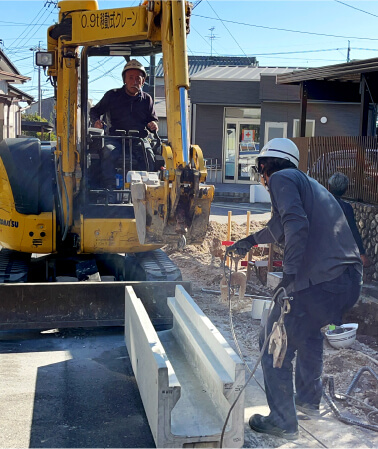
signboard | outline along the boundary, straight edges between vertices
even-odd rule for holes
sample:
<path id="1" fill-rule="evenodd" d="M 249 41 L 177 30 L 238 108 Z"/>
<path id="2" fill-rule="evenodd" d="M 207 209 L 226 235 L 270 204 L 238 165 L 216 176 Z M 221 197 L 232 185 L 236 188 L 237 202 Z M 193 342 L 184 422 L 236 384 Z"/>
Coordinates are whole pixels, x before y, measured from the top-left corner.
<path id="1" fill-rule="evenodd" d="M 253 142 L 254 140 L 255 134 L 255 130 L 243 129 L 242 132 L 242 141 L 245 142 Z"/>

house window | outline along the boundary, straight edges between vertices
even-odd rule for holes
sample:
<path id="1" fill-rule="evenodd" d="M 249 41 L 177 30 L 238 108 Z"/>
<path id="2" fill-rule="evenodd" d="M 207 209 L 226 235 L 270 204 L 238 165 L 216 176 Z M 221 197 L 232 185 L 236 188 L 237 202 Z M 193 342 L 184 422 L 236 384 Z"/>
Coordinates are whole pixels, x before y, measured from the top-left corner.
<path id="1" fill-rule="evenodd" d="M 265 127 L 264 142 L 265 144 L 269 141 L 274 138 L 286 138 L 287 136 L 287 122 L 265 122 Z"/>
<path id="2" fill-rule="evenodd" d="M 259 108 L 244 108 L 230 107 L 226 107 L 225 110 L 225 117 L 236 118 L 247 119 L 245 118 L 252 119 L 256 119 L 260 120 L 261 118 L 261 109 Z"/>
<path id="3" fill-rule="evenodd" d="M 305 138 L 306 137 L 314 137 L 315 135 L 315 120 L 306 120 Z M 293 137 L 299 137 L 300 135 L 300 120 L 298 119 L 294 119 L 293 124 Z"/>

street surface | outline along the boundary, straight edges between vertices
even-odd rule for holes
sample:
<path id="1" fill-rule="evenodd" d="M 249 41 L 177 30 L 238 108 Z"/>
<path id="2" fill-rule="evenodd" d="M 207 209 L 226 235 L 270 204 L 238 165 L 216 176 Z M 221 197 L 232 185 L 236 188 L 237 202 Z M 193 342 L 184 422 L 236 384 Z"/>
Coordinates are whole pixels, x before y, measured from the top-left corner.
<path id="1" fill-rule="evenodd" d="M 231 211 L 232 215 L 231 221 L 241 224 L 246 223 L 247 219 L 247 212 L 250 211 L 251 215 L 250 217 L 251 221 L 268 221 L 271 217 L 271 207 L 270 203 L 242 203 L 228 202 L 230 203 L 213 202 L 211 206 L 210 216 L 210 220 L 216 221 L 219 223 L 228 223 L 228 211 Z"/>

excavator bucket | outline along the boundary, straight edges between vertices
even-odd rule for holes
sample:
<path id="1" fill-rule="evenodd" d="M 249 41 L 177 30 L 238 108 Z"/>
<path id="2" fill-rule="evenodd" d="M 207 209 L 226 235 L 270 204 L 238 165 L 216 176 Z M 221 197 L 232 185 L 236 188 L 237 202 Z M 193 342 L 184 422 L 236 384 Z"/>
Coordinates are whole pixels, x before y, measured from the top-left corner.
<path id="1" fill-rule="evenodd" d="M 177 281 L 161 282 L 81 282 L 0 284 L 0 331 L 18 329 L 44 329 L 82 327 L 123 326 L 125 321 L 125 286 L 131 286 L 140 298 L 155 328 L 161 330 L 171 327 L 172 323 L 172 314 L 167 304 L 167 298 L 175 295 L 176 284 L 182 285 L 189 293 L 191 289 L 190 282 Z"/>
<path id="2" fill-rule="evenodd" d="M 194 187 L 180 186 L 176 189 L 177 194 L 173 205 L 172 196 L 163 181 L 158 185 L 151 186 L 141 182 L 130 185 L 137 227 L 138 237 L 141 244 L 160 244 L 177 243 L 180 238 L 185 237 L 187 244 L 198 244 L 202 243 L 206 233 L 209 219 L 211 203 L 214 195 L 214 186 L 194 183 Z M 166 207 L 170 203 L 171 211 Z"/>

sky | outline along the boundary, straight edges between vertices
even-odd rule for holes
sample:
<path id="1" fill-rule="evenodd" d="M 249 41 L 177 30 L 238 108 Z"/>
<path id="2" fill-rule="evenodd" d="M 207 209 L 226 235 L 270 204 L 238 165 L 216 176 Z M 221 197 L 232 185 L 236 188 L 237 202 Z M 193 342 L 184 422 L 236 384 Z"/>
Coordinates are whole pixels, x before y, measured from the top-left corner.
<path id="1" fill-rule="evenodd" d="M 256 56 L 260 66 L 287 67 L 316 67 L 347 62 L 349 45 L 349 59 L 366 59 L 378 57 L 378 0 L 364 1 L 312 0 L 274 1 L 267 0 L 261 1 L 194 0 L 191 21 L 191 31 L 187 39 L 188 55 L 239 56 Z M 2 49 L 22 74 L 32 79 L 27 84 L 15 86 L 38 99 L 38 68 L 34 66 L 33 55 L 36 48 L 46 46 L 47 27 L 57 22 L 58 10 L 50 0 L 18 0 L 6 1 L 0 0 L 0 36 Z M 122 86 L 121 74 L 124 63 L 122 58 L 105 64 L 97 61 L 90 64 L 90 93 L 94 103 L 100 100 L 106 90 Z M 138 5 L 140 0 L 128 1 L 99 0 L 99 9 L 109 9 Z M 42 98 L 53 96 L 53 90 L 45 75 L 41 72 Z M 149 58 L 141 59 L 142 64 L 149 65 Z"/>

